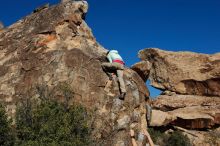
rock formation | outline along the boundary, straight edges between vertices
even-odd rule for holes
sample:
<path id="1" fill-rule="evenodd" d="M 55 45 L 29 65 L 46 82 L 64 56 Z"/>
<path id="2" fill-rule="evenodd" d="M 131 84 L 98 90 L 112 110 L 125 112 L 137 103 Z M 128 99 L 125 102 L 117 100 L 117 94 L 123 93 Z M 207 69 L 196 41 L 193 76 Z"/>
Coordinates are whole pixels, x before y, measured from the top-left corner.
<path id="1" fill-rule="evenodd" d="M 92 114 L 92 118 L 90 122 L 92 130 L 92 135 L 95 145 L 106 145 L 127 146 L 131 145 L 129 133 L 130 128 L 134 129 L 141 143 L 146 140 L 141 135 L 141 130 L 147 127 L 145 103 L 149 96 L 149 92 L 145 84 L 148 79 L 151 81 L 151 85 L 164 91 L 157 99 L 151 102 L 153 110 L 150 122 L 150 126 L 176 126 L 184 131 L 195 145 L 204 144 L 208 144 L 207 139 L 212 141 L 215 134 L 215 145 L 220 143 L 218 136 L 220 132 L 219 128 L 220 122 L 220 54 L 208 55 L 189 52 L 170 52 L 152 48 L 139 51 L 139 57 L 143 60 L 135 64 L 132 69 L 126 68 L 124 72 L 124 77 L 127 90 L 125 100 L 119 100 L 116 96 L 120 94 L 117 78 L 114 76 L 111 82 L 106 74 L 102 69 L 101 63 L 106 61 L 105 57 L 107 50 L 97 43 L 90 29 L 87 25 L 85 21 L 88 5 L 86 1 L 77 1 L 63 0 L 60 4 L 53 6 L 45 5 L 37 9 L 30 15 L 10 26 L 6 28 L 0 27 L 0 102 L 5 105 L 8 115 L 13 118 L 15 115 L 17 105 L 28 100 L 26 99 L 37 101 L 43 98 L 53 98 L 61 102 L 68 102 L 69 105 L 76 103 L 82 104 Z M 210 131 L 201 131 L 208 128 Z"/>
<path id="2" fill-rule="evenodd" d="M 102 70 L 101 63 L 105 61 L 105 55 L 107 50 L 97 43 L 90 29 L 84 21 L 86 13 L 89 5 L 84 1 L 75 1 L 62 3 L 48 8 L 41 9 L 19 21 L 0 32 L 0 101 L 6 106 L 8 115 L 13 117 L 16 111 L 16 105 L 28 98 L 33 99 L 47 98 L 52 97 L 61 102 L 68 100 L 68 104 L 79 103 L 86 107 L 92 114 L 91 124 L 93 129 L 92 134 L 97 145 L 131 145 L 128 132 L 131 126 L 139 134 L 142 128 L 146 128 L 145 109 L 145 98 L 149 96 L 149 92 L 145 85 L 145 83 L 136 72 L 130 69 L 126 69 L 124 78 L 127 89 L 127 93 L 124 101 L 115 98 L 119 93 L 118 81 L 114 78 L 113 82 L 106 88 L 106 83 L 109 79 L 105 72 Z"/>
<path id="3" fill-rule="evenodd" d="M 136 71 L 142 78 L 145 82 L 149 78 L 151 85 L 163 91 L 161 95 L 151 102 L 152 110 L 152 116 L 149 125 L 155 127 L 170 127 L 168 126 L 179 127 L 188 136 L 194 145 L 216 145 L 220 144 L 220 130 L 215 128 L 220 126 L 220 121 L 220 54 L 207 55 L 190 52 L 175 52 L 165 51 L 154 48 L 140 50 L 139 55 L 142 61 L 132 66 L 132 69 Z M 209 128 L 209 132 L 205 131 Z"/>
<path id="4" fill-rule="evenodd" d="M 212 55 L 201 54 L 190 52 L 173 52 L 160 50 L 160 49 L 151 48 L 149 49 L 141 50 L 139 53 L 139 57 L 143 61 L 133 66 L 136 71 L 140 65 L 145 65 L 146 70 L 138 73 L 143 77 L 149 77 L 150 82 L 151 80 L 151 85 L 162 90 L 167 90 L 175 92 L 181 94 L 195 95 L 216 96 L 220 96 L 220 53 Z M 142 78 L 145 80 L 147 78 Z"/>
<path id="5" fill-rule="evenodd" d="M 164 126 L 170 124 L 189 129 L 200 129 L 211 128 L 217 125 L 220 125 L 220 98 L 218 97 L 193 96 L 191 95 L 176 95 L 170 96 L 166 95 L 162 95 L 152 102 L 153 111 L 152 120 L 150 124 L 152 126 Z M 160 114 L 164 116 L 159 116 Z"/>

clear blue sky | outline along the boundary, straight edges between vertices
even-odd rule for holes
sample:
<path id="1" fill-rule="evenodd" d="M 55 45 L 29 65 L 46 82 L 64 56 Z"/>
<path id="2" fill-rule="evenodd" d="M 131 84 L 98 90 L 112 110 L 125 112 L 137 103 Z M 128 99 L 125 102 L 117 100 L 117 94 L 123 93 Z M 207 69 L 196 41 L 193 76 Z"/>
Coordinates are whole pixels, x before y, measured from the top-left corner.
<path id="1" fill-rule="evenodd" d="M 88 0 L 90 6 L 86 21 L 92 29 L 97 41 L 106 48 L 111 49 L 113 48 L 119 50 L 127 65 L 129 66 L 139 61 L 137 57 L 137 52 L 142 49 L 150 47 L 156 47 L 167 50 L 176 51 L 189 51 L 212 54 L 213 53 L 220 52 L 220 0 L 136 0 Z M 26 1 L 14 0 L 5 1 L 1 2 L 0 9 L 0 20 L 7 26 L 15 22 L 21 18 L 31 13 L 34 8 L 46 3 L 54 4 L 59 2 L 59 0 L 28 0 Z M 151 95 L 154 96 L 159 92 L 149 87 L 151 91 Z"/>

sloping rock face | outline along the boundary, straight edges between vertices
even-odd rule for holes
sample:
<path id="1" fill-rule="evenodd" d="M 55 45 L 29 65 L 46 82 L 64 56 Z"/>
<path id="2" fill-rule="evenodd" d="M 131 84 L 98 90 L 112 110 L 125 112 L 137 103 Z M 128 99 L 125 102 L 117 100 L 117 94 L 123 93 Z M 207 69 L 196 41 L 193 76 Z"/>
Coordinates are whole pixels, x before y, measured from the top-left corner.
<path id="1" fill-rule="evenodd" d="M 220 96 L 220 53 L 212 55 L 208 55 L 195 53 L 191 52 L 176 52 L 164 51 L 159 49 L 154 48 L 144 49 L 139 52 L 139 58 L 144 61 L 132 67 L 136 69 L 139 68 L 140 64 L 144 64 L 150 67 L 148 70 L 144 70 L 138 73 L 142 76 L 148 77 L 148 75 L 152 85 L 153 86 L 162 90 L 167 90 L 175 92 L 181 94 L 195 95 L 216 96 Z M 147 78 L 142 78 L 145 80 Z"/>
<path id="2" fill-rule="evenodd" d="M 47 98 L 51 97 L 62 102 L 68 101 L 69 106 L 75 102 L 79 103 L 86 107 L 92 114 L 91 125 L 93 129 L 92 134 L 97 145 L 131 145 L 129 134 L 130 127 L 135 129 L 138 134 L 142 128 L 146 128 L 145 111 L 145 99 L 149 94 L 144 82 L 137 73 L 130 69 L 126 69 L 124 77 L 127 90 L 125 100 L 120 100 L 115 96 L 119 95 L 119 89 L 116 77 L 106 88 L 106 83 L 110 80 L 102 69 L 101 64 L 105 59 L 105 55 L 107 50 L 98 44 L 92 34 L 90 29 L 84 21 L 88 6 L 85 1 L 64 2 L 55 6 L 42 8 L 0 32 L 0 99 L 1 103 L 5 104 L 7 109 L 9 116 L 13 117 L 16 111 L 16 105 L 24 101 L 28 98 L 34 99 Z"/>

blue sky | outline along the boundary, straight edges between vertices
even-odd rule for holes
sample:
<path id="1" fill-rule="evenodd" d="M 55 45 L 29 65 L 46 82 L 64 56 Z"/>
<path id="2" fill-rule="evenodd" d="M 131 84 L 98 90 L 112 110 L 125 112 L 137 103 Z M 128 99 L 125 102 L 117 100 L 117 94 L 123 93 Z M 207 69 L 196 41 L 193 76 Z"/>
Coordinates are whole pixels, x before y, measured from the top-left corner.
<path id="1" fill-rule="evenodd" d="M 220 52 L 220 0 L 136 0 L 138 1 L 130 0 L 88 0 L 90 5 L 89 12 L 87 15 L 86 21 L 92 29 L 97 41 L 106 48 L 111 49 L 116 49 L 120 52 L 126 63 L 129 66 L 139 61 L 137 54 L 139 50 L 150 47 L 157 47 L 165 50 L 176 51 L 190 51 L 210 54 Z M 25 1 L 11 0 L 1 2 L 0 9 L 0 20 L 7 26 L 15 22 L 21 18 L 31 13 L 34 8 L 46 3 L 54 4 L 59 2 L 59 0 L 29 0 Z M 149 87 L 151 91 L 151 96 L 157 95 L 158 91 Z"/>

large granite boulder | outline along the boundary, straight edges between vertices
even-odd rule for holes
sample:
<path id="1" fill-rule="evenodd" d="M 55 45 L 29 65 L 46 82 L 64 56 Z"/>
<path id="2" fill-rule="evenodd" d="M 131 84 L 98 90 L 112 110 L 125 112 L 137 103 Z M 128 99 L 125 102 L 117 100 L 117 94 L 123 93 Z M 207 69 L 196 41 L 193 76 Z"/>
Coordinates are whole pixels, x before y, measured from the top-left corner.
<path id="1" fill-rule="evenodd" d="M 167 91 L 168 95 L 161 95 L 155 100 L 151 102 L 153 108 L 152 113 L 151 119 L 148 125 L 155 127 L 164 127 L 160 129 L 171 128 L 180 131 L 189 138 L 192 145 L 195 146 L 211 146 L 216 145 L 216 146 L 220 144 L 220 131 L 219 127 L 220 123 L 220 97 L 211 97 L 191 95 L 180 95 L 168 92 Z M 173 130 L 170 129 L 165 131 L 168 132 Z"/>
<path id="2" fill-rule="evenodd" d="M 220 54 L 206 55 L 208 54 L 201 54 L 190 52 L 177 52 L 165 51 L 155 48 L 150 48 L 139 51 L 139 58 L 142 60 L 131 67 L 138 73 L 145 82 L 149 79 L 151 83 L 151 85 L 163 91 L 156 99 L 152 100 L 151 104 L 152 108 L 151 117 L 148 124 L 153 127 L 160 127 L 160 129 L 164 129 L 169 128 L 182 131 L 190 140 L 193 145 L 203 145 L 208 146 L 215 145 L 219 145 L 220 141 L 219 136 L 219 130 L 216 129 L 220 124 Z"/>
<path id="3" fill-rule="evenodd" d="M 135 70 L 140 74 L 144 81 L 149 78 L 151 85 L 162 90 L 167 90 L 175 92 L 181 94 L 195 95 L 216 96 L 220 96 L 220 53 L 211 55 L 194 53 L 192 52 L 177 52 L 165 51 L 155 48 L 150 48 L 139 51 L 139 57 L 142 61 L 132 67 Z"/>
<path id="4" fill-rule="evenodd" d="M 91 125 L 93 130 L 92 132 L 93 138 L 98 145 L 131 145 L 129 134 L 130 127 L 134 129 L 136 133 L 140 133 L 141 129 L 146 128 L 145 109 L 145 98 L 149 96 L 149 92 L 144 82 L 136 72 L 130 69 L 126 69 L 124 77 L 127 90 L 125 100 L 120 100 L 115 96 L 119 95 L 119 86 L 116 78 L 111 82 L 105 72 L 102 70 L 101 63 L 105 61 L 105 55 L 107 50 L 97 43 L 90 29 L 84 21 L 86 13 L 89 5 L 84 1 L 66 1 L 57 5 L 50 7 L 44 7 L 35 11 L 30 15 L 12 25 L 0 32 L 0 102 L 6 106 L 8 115 L 14 117 L 17 104 L 24 101 L 28 98 L 38 99 L 51 97 L 61 102 L 68 101 L 68 104 L 79 103 L 86 107 L 92 114 Z"/>
<path id="5" fill-rule="evenodd" d="M 157 99 L 152 101 L 152 116 L 150 124 L 152 126 L 165 126 L 170 125 L 179 126 L 188 129 L 208 129 L 215 127 L 220 124 L 220 98 L 218 97 L 207 97 L 203 96 L 185 95 L 174 95 L 170 96 L 166 95 L 160 95 Z"/>

